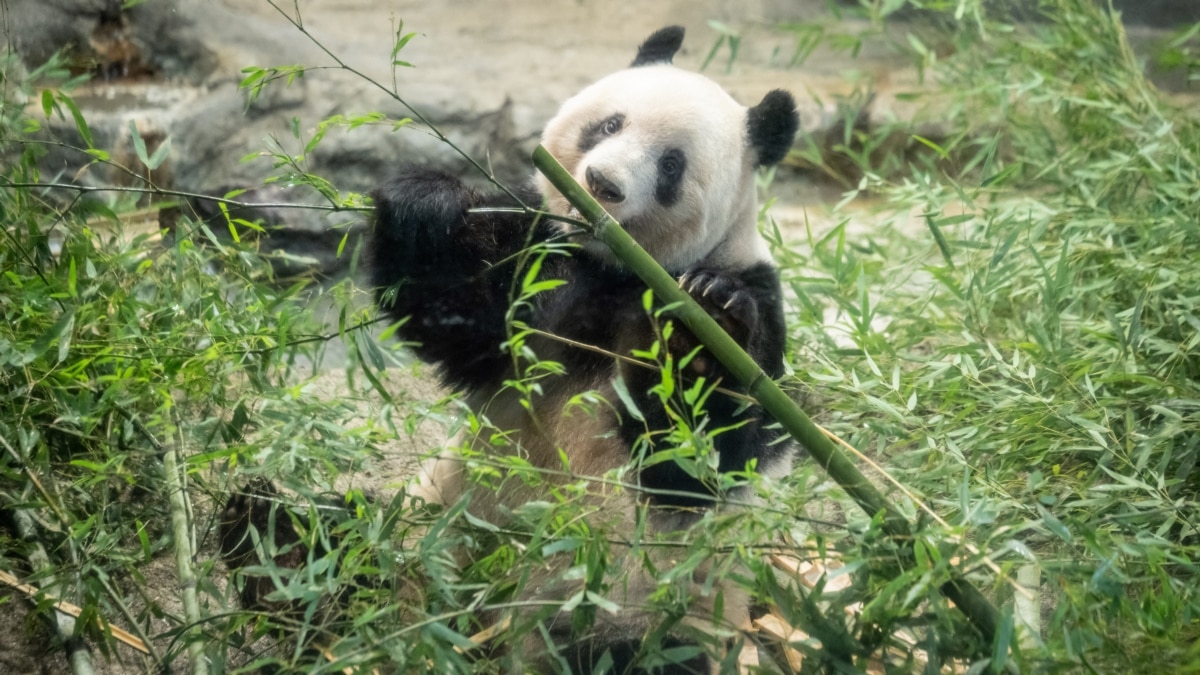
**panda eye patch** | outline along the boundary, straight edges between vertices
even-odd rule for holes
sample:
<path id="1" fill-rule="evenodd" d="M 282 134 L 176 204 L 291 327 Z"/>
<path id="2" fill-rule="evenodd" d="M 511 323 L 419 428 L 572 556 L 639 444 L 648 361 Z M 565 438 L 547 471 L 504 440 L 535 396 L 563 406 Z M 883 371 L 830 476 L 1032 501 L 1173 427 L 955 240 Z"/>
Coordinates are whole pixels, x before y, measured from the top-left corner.
<path id="1" fill-rule="evenodd" d="M 585 153 L 589 151 L 605 138 L 619 133 L 625 127 L 625 116 L 619 112 L 597 122 L 592 123 L 585 127 L 578 144 L 579 151 Z"/>
<path id="2" fill-rule="evenodd" d="M 664 152 L 657 161 L 658 173 L 655 189 L 655 195 L 657 202 L 666 207 L 673 206 L 679 198 L 682 186 L 684 173 L 687 165 L 687 158 L 683 151 L 677 148 L 671 148 Z"/>

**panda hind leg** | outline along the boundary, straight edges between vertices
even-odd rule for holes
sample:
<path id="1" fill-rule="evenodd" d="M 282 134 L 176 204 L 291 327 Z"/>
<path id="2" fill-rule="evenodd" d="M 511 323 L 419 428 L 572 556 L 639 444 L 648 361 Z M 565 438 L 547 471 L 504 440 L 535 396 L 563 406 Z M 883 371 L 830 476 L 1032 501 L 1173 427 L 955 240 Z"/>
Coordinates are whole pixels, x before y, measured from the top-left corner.
<path id="1" fill-rule="evenodd" d="M 323 558 L 339 547 L 341 538 L 332 533 L 341 521 L 353 515 L 342 500 L 331 500 L 319 506 L 320 526 L 328 535 L 306 537 L 294 526 L 291 501 L 295 501 L 268 480 L 258 478 L 232 493 L 219 514 L 220 553 L 229 571 L 240 578 L 242 584 L 239 599 L 244 608 L 289 614 L 302 610 L 299 603 L 273 602 L 266 597 L 278 588 L 272 575 L 247 573 L 247 567 L 263 567 L 274 568 L 286 576 L 285 570 L 300 570 L 312 560 Z M 345 586 L 341 595 L 327 603 L 326 610 L 334 612 L 348 601 L 355 588 L 380 587 L 384 580 L 356 575 L 352 583 Z M 306 513 L 297 514 L 303 524 Z M 370 494 L 365 499 L 375 501 Z"/>

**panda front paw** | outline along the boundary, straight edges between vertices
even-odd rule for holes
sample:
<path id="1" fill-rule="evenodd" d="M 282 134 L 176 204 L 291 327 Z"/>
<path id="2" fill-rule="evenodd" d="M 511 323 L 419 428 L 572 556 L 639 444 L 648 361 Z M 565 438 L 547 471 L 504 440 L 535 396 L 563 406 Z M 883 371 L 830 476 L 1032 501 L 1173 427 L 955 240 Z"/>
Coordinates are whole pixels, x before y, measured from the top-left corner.
<path id="1" fill-rule="evenodd" d="M 434 171 L 416 169 L 402 172 L 371 193 L 374 202 L 375 214 L 372 248 L 376 255 L 375 266 L 380 277 L 411 278 L 421 279 L 430 274 L 437 274 L 461 264 L 460 247 L 456 240 L 466 221 L 468 211 L 475 195 L 455 177 Z"/>
<path id="2" fill-rule="evenodd" d="M 741 345 L 746 346 L 755 334 L 759 321 L 759 315 L 757 303 L 749 288 L 739 279 L 717 271 L 704 269 L 696 269 L 685 273 L 679 280 L 680 287 L 695 299 L 722 328 Z"/>

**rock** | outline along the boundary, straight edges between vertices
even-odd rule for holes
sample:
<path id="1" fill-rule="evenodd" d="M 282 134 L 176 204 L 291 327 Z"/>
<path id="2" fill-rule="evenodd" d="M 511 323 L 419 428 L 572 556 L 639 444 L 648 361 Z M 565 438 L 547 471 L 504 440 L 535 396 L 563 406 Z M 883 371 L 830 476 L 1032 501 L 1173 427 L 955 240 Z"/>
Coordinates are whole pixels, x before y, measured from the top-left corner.
<path id="1" fill-rule="evenodd" d="M 663 24 L 681 23 L 690 31 L 677 63 L 696 70 L 718 46 L 707 72 L 744 103 L 753 104 L 768 90 L 779 86 L 797 93 L 803 130 L 823 152 L 840 144 L 847 120 L 866 127 L 881 121 L 911 118 L 913 104 L 897 100 L 897 92 L 920 87 L 913 70 L 895 62 L 894 53 L 867 48 L 852 65 L 874 98 L 868 113 L 845 111 L 864 92 L 843 76 L 850 64 L 838 54 L 819 54 L 800 68 L 790 67 L 797 36 L 774 26 L 815 18 L 827 11 L 825 0 L 676 0 L 655 4 L 577 0 L 548 0 L 536 6 L 517 0 L 450 0 L 406 6 L 401 18 L 372 0 L 347 0 L 300 5 L 304 16 L 285 15 L 263 0 L 150 0 L 122 12 L 122 0 L 23 1 L 11 8 L 15 44 L 31 64 L 66 46 L 79 59 L 92 59 L 97 79 L 74 96 L 88 117 L 98 148 L 128 148 L 130 122 L 171 143 L 169 163 L 152 178 L 158 186 L 191 193 L 221 195 L 233 189 L 249 189 L 269 203 L 324 203 L 317 193 L 288 186 L 288 178 L 264 188 L 266 179 L 294 170 L 270 154 L 300 158 L 295 170 L 320 175 L 345 194 L 366 192 L 402 164 L 420 164 L 483 183 L 485 177 L 464 157 L 418 122 L 396 130 L 393 123 L 418 111 L 456 147 L 506 184 L 525 181 L 531 173 L 529 157 L 543 126 L 563 100 L 598 77 L 627 65 L 638 41 Z M 294 254 L 281 272 L 297 272 L 298 261 L 308 260 L 319 274 L 336 274 L 345 264 L 334 255 L 343 233 L 328 227 L 362 227 L 361 216 L 269 207 L 245 210 L 244 216 L 263 219 L 272 231 L 267 246 Z M 312 68 L 286 86 L 283 77 L 269 84 L 253 102 L 238 86 L 248 66 L 300 66 Z M 331 127 L 311 154 L 303 151 L 322 119 L 382 112 L 388 120 L 355 128 Z M 57 148 L 46 159 L 47 174 L 73 178 L 91 159 L 79 152 Z M 85 183 L 102 184 L 140 173 L 95 165 L 77 178 Z M 414 67 L 391 67 L 388 56 L 402 17 L 403 33 L 417 32 L 398 57 Z M 741 35 L 737 59 L 729 60 L 730 48 L 708 21 L 720 20 Z M 815 171 L 798 160 L 776 180 L 817 180 Z M 59 138 L 79 143 L 70 119 L 48 125 Z M 193 200 L 193 217 L 214 217 L 210 203 Z M 849 167 L 841 181 L 857 181 Z"/>
<path id="2" fill-rule="evenodd" d="M 192 33 L 190 20 L 179 13 L 176 0 L 156 0 L 125 9 L 123 0 L 60 0 L 56 2 L 25 1 L 8 5 L 12 44 L 29 66 L 39 66 L 60 51 L 67 56 L 73 71 L 90 73 L 103 80 L 136 77 L 162 77 L 194 82 L 203 79 L 216 67 L 216 59 L 200 37 Z"/>

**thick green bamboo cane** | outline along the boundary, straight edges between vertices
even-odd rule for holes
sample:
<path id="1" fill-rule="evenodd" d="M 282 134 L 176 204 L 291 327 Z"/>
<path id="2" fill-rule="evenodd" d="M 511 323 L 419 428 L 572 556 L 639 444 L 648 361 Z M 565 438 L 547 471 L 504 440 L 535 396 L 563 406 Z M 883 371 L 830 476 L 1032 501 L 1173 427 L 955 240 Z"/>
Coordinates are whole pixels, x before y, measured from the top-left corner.
<path id="1" fill-rule="evenodd" d="M 757 364 L 678 284 L 572 177 L 544 147 L 539 145 L 532 154 L 535 166 L 580 213 L 593 228 L 591 234 L 609 246 L 615 256 L 643 280 L 660 301 L 678 306 L 673 312 L 746 389 L 748 393 L 788 431 L 869 516 L 883 515 L 883 530 L 906 546 L 911 544 L 911 526 L 905 517 L 897 511 L 859 470 Z M 997 611 L 983 595 L 958 574 L 941 587 L 941 592 L 954 602 L 982 634 L 989 645 L 994 641 L 998 620 Z"/>

